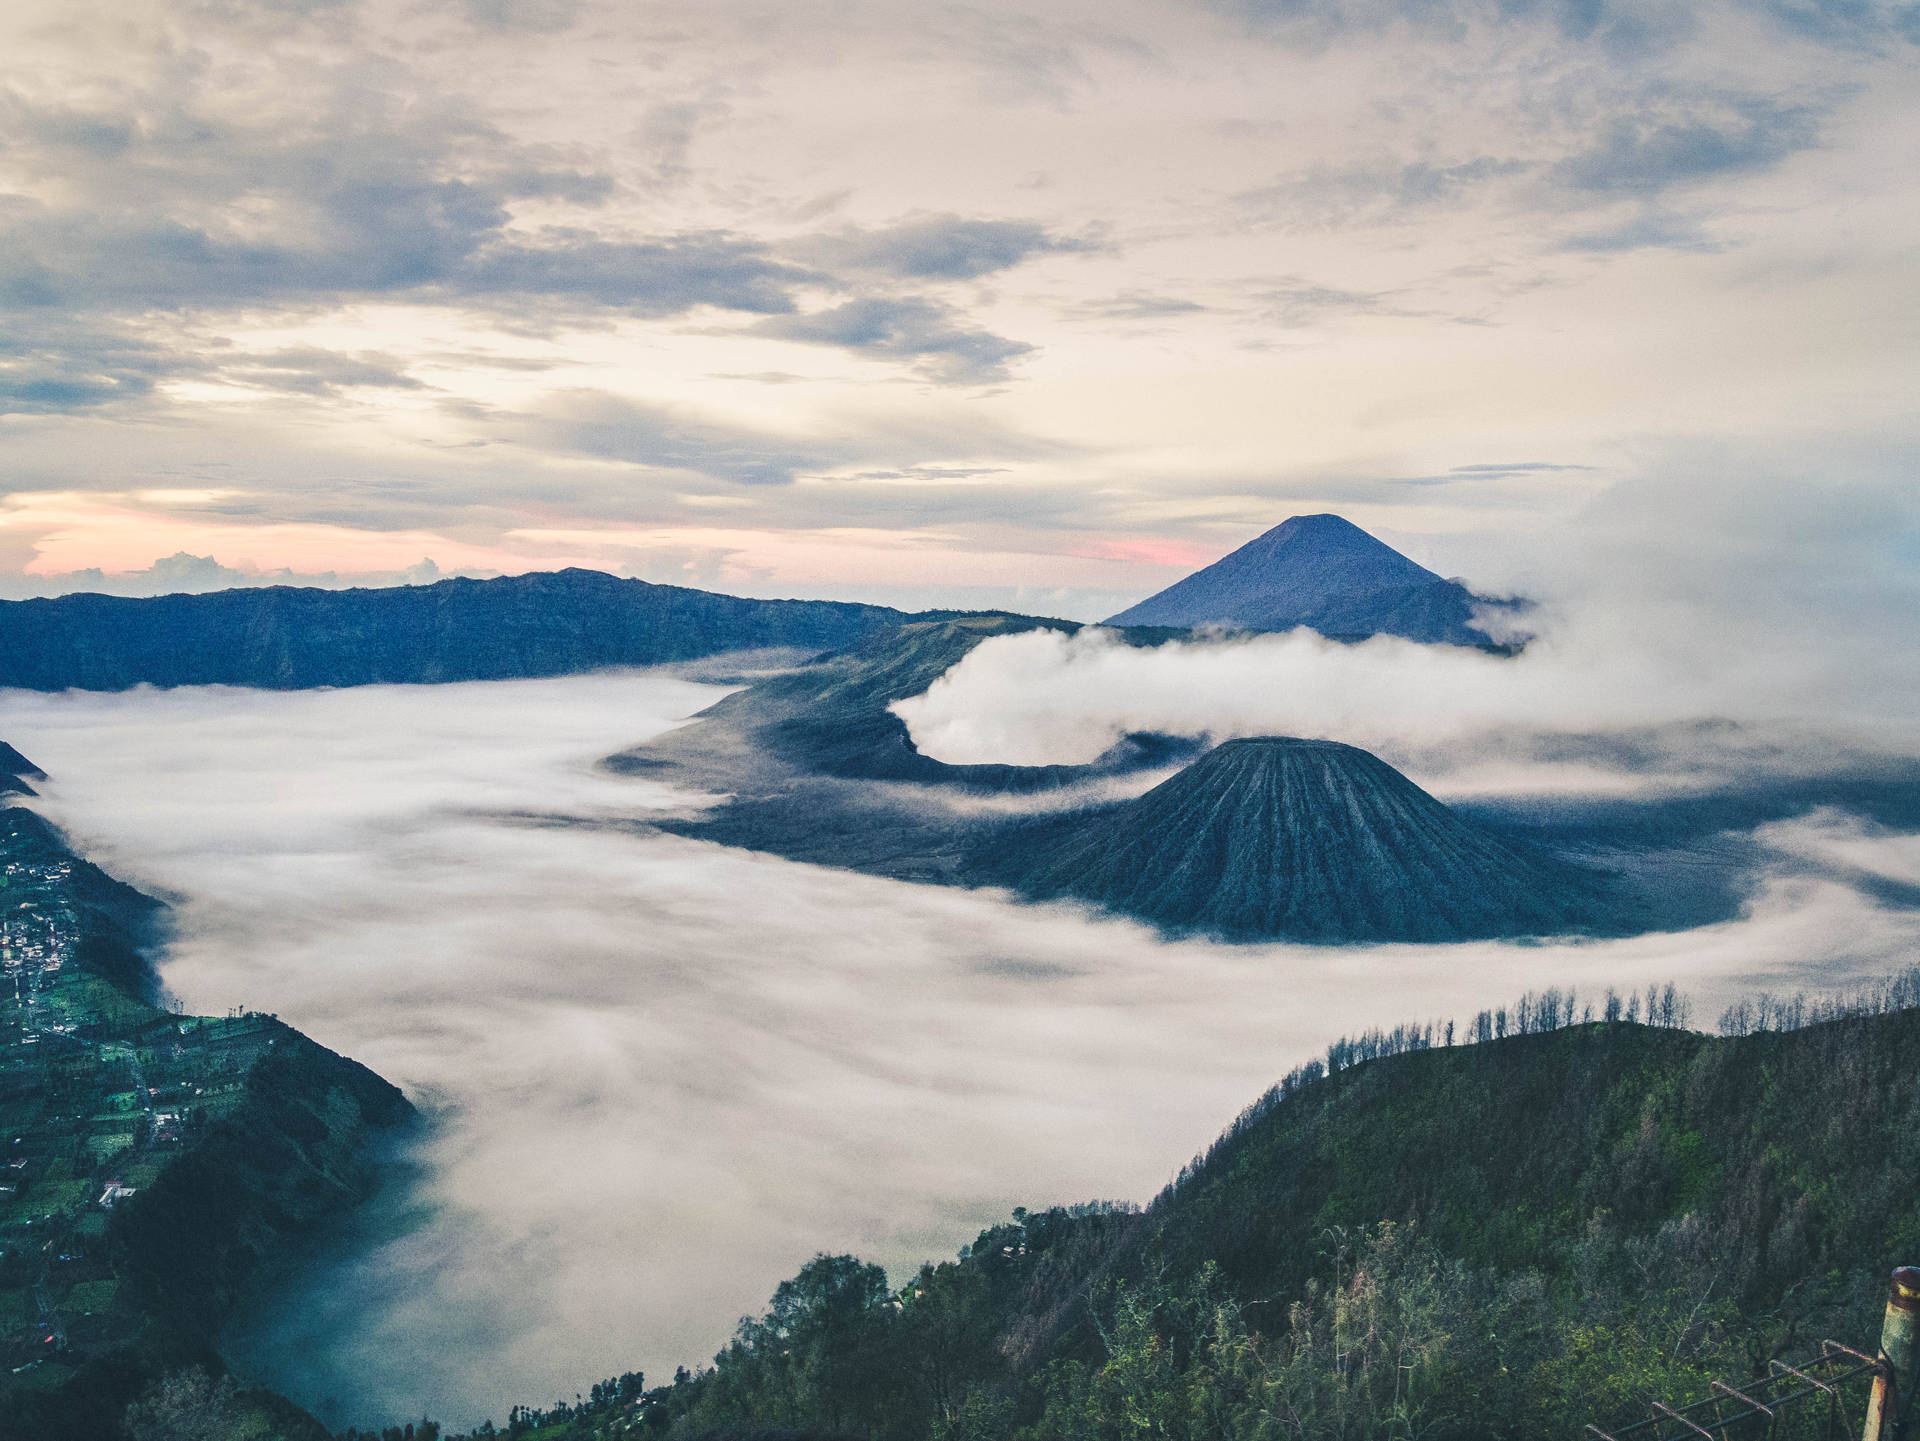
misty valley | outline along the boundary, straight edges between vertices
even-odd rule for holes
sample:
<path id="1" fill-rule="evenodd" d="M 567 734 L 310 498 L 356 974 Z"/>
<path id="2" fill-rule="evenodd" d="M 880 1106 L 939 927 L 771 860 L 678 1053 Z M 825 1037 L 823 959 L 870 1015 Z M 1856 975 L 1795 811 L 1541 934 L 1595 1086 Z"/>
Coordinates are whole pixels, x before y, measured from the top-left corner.
<path id="1" fill-rule="evenodd" d="M 1341 521 L 1296 520 L 1171 590 L 1145 625 L 684 599 L 670 587 L 616 591 L 577 578 L 481 592 L 416 587 L 259 610 L 271 592 L 77 606 L 45 600 L 2 613 L 8 803 L 4 961 L 11 981 L 1 1100 L 11 1179 L 0 1186 L 1 1427 L 8 1436 L 1170 1436 L 1570 1435 L 1804 1348 L 1806 1335 L 1871 1336 L 1887 1262 L 1920 1249 L 1911 1120 L 1920 1101 L 1920 773 L 1897 741 L 1648 710 L 1542 714 L 1530 685 L 1568 704 L 1523 600 L 1492 612 Z M 197 606 L 256 610 L 220 681 L 153 669 Z M 1412 718 L 1362 704 L 1397 674 L 1428 698 Z M 68 642 L 18 659 L 51 606 Z M 595 628 L 612 594 L 638 654 Z M 686 616 L 664 664 L 647 619 Z M 1493 719 L 1452 704 L 1449 686 L 1494 696 Z"/>
<path id="2" fill-rule="evenodd" d="M 0 4 L 0 1441 L 1920 1441 L 1920 0 L 7 0 Z"/>

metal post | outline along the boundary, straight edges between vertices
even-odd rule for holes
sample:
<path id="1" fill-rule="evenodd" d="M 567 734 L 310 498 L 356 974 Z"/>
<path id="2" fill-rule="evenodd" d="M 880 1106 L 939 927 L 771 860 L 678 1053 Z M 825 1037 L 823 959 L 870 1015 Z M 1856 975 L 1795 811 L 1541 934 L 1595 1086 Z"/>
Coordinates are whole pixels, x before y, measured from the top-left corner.
<path id="1" fill-rule="evenodd" d="M 1863 1441 L 1895 1441 L 1902 1416 L 1909 1410 L 1916 1379 L 1916 1360 L 1920 1360 L 1920 1268 L 1907 1266 L 1893 1271 L 1879 1350 L 1881 1369 L 1874 1379 L 1866 1413 Z"/>

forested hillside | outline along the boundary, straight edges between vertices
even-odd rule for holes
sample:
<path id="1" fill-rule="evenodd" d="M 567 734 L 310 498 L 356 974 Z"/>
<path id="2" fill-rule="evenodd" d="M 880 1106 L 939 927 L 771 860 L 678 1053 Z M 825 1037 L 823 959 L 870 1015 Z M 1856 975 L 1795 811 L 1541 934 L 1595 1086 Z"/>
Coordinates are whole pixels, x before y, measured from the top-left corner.
<path id="1" fill-rule="evenodd" d="M 283 1398 L 208 1379 L 222 1370 L 214 1341 L 231 1305 L 256 1280 L 370 1192 L 376 1177 L 362 1145 L 373 1130 L 402 1123 L 414 1114 L 399 1090 L 267 1015 L 183 1016 L 156 1005 L 155 979 L 140 950 L 161 906 L 73 854 L 53 827 L 17 804 L 0 804 L 0 1175 L 0 1441 L 115 1441 L 133 1402 L 155 1423 L 135 1440 L 306 1441 L 325 1432 Z"/>
<path id="2" fill-rule="evenodd" d="M 1458 1047 L 1420 1028 L 1331 1050 L 1332 1074 L 1310 1067 L 1262 1100 L 1144 1212 L 1096 1206 L 1022 1213 L 894 1293 L 879 1270 L 849 1257 L 819 1257 L 779 1290 L 767 1315 L 747 1321 L 713 1367 L 644 1393 L 631 1376 L 582 1408 L 517 1417 L 519 1433 L 547 1438 L 624 1434 L 735 1435 L 759 1428 L 916 1441 L 920 1438 L 1546 1437 L 1643 1414 L 1646 1399 L 1704 1395 L 1711 1380 L 1754 1377 L 1772 1356 L 1800 1359 L 1827 1337 L 1871 1344 L 1890 1266 L 1920 1254 L 1920 1014 L 1911 975 L 1861 1014 L 1792 1030 L 1712 1037 L 1680 1029 L 1670 990 L 1647 1008 L 1663 1025 L 1608 1018 L 1575 1024 L 1561 997 L 1480 1022 L 1478 1035 L 1519 1027 L 1530 1032 Z"/>

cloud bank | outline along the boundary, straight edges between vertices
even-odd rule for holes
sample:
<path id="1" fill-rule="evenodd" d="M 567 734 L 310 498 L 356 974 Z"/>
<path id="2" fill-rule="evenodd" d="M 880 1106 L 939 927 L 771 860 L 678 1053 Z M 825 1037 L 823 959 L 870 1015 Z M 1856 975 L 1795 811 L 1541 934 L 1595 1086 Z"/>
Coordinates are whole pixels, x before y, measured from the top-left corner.
<path id="1" fill-rule="evenodd" d="M 1920 605 L 1920 579 L 1909 559 L 1920 524 L 1908 487 L 1855 475 L 1835 456 L 1823 477 L 1791 481 L 1759 459 L 1731 473 L 1693 469 L 1682 484 L 1618 483 L 1563 531 L 1538 538 L 1526 553 L 1488 550 L 1498 580 L 1543 602 L 1521 620 L 1536 636 L 1516 658 L 1379 637 L 1358 645 L 1333 644 L 1308 631 L 1133 648 L 1106 632 L 1032 633 L 985 642 L 921 696 L 896 705 L 921 749 L 947 762 L 1055 763 L 1090 760 L 1128 730 L 1226 737 L 1277 733 L 1344 740 L 1426 768 L 1430 779 L 1505 743 L 1518 754 L 1541 735 L 1667 730 L 1670 746 L 1753 765 L 1793 764 L 1815 771 L 1852 751 L 1920 758 L 1920 658 L 1911 643 L 1911 617 Z M 1684 773 L 1690 762 L 1676 750 L 1663 763 Z"/>
<path id="2" fill-rule="evenodd" d="M 635 1365 L 658 1379 L 711 1355 L 743 1315 L 819 1248 L 856 1250 L 904 1275 L 922 1259 L 947 1255 L 1016 1205 L 1149 1196 L 1254 1095 L 1343 1030 L 1472 1012 L 1549 984 L 1586 993 L 1672 979 L 1692 989 L 1705 1016 L 1756 984 L 1783 992 L 1887 973 L 1910 960 L 1920 917 L 1877 904 L 1849 875 L 1911 873 L 1913 844 L 1830 816 L 1772 832 L 1778 866 L 1744 919 L 1708 930 L 1593 945 L 1324 948 L 1164 943 L 1142 927 L 986 893 L 925 888 L 812 868 L 627 827 L 689 798 L 596 770 L 594 760 L 699 708 L 719 691 L 667 674 L 641 673 L 538 682 L 280 694 L 220 691 L 0 697 L 0 731 L 49 770 L 48 808 L 100 862 L 175 901 L 178 932 L 162 977 L 191 1010 L 267 1009 L 402 1084 L 437 1122 L 357 1244 L 304 1276 L 231 1339 L 243 1370 L 278 1384 L 337 1426 L 432 1415 L 461 1424 L 565 1395 Z"/>

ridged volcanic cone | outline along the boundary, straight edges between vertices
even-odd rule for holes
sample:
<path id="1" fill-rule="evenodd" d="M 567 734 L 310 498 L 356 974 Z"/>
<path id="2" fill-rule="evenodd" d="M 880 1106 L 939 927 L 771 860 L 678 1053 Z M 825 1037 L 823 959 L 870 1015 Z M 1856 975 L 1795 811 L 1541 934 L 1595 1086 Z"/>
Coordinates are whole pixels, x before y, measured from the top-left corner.
<path id="1" fill-rule="evenodd" d="M 1325 740 L 1258 738 L 1229 741 L 1136 800 L 1034 828 L 975 862 L 975 878 L 1011 884 L 1033 898 L 1076 897 L 1177 930 L 1202 930 L 1237 939 L 1378 940 L 1434 941 L 1619 930 L 1622 903 L 1606 876 L 1511 840 L 1458 815 L 1380 759 L 1357 747 Z"/>

